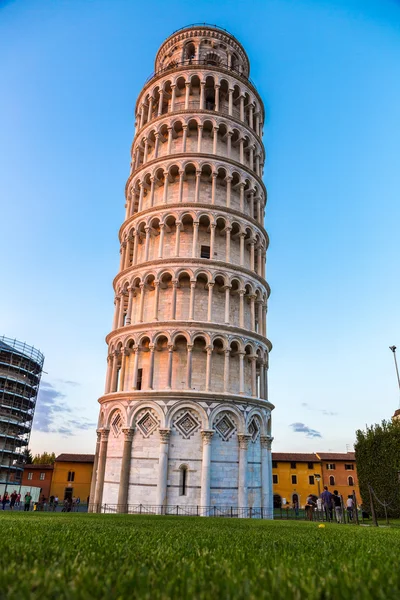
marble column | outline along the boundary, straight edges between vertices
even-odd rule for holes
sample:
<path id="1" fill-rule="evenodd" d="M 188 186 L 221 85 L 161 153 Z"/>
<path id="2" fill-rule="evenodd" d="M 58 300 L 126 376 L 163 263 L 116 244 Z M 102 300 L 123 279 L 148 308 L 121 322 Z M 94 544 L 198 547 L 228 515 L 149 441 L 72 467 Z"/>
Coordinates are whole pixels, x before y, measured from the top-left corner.
<path id="1" fill-rule="evenodd" d="M 202 507 L 210 507 L 210 493 L 211 471 L 211 445 L 212 437 L 214 433 L 212 430 L 202 430 L 201 433 L 203 441 L 202 467 L 201 472 L 201 496 L 200 503 Z"/>
<path id="2" fill-rule="evenodd" d="M 101 512 L 101 506 L 103 493 L 107 451 L 109 431 L 107 428 L 100 430 L 101 437 L 99 453 L 98 466 L 97 471 L 95 496 L 94 501 L 95 507 L 94 512 Z"/>
<path id="3" fill-rule="evenodd" d="M 261 459 L 262 489 L 262 505 L 264 513 L 263 518 L 273 519 L 273 495 L 272 472 L 272 461 L 271 446 L 273 438 L 269 436 L 260 436 L 261 446 Z"/>
<path id="4" fill-rule="evenodd" d="M 139 350 L 138 346 L 133 347 L 134 359 L 133 378 L 133 382 L 132 386 L 133 390 L 137 390 L 138 367 L 139 361 Z"/>
<path id="5" fill-rule="evenodd" d="M 247 477 L 248 465 L 247 457 L 248 443 L 251 438 L 251 434 L 238 434 L 239 450 L 239 465 L 238 488 L 238 504 L 239 508 L 247 508 L 248 502 Z"/>
<path id="6" fill-rule="evenodd" d="M 230 369 L 230 349 L 225 350 L 224 367 L 224 393 L 227 393 L 229 390 Z"/>
<path id="7" fill-rule="evenodd" d="M 172 380 L 173 360 L 173 354 L 174 346 L 172 345 L 168 345 L 168 358 L 167 385 L 167 389 L 171 389 L 172 385 Z"/>
<path id="8" fill-rule="evenodd" d="M 95 495 L 97 476 L 97 472 L 99 456 L 100 448 L 101 434 L 100 430 L 97 430 L 97 434 L 96 449 L 93 468 L 89 497 L 89 508 L 88 512 L 96 512 L 94 501 Z"/>
<path id="9" fill-rule="evenodd" d="M 123 428 L 122 431 L 124 436 L 123 453 L 121 464 L 120 478 L 120 482 L 118 494 L 118 506 L 117 511 L 120 513 L 126 513 L 128 510 L 128 499 L 129 485 L 131 461 L 132 444 L 134 432 L 134 430 L 129 428 Z"/>
<path id="10" fill-rule="evenodd" d="M 191 389 L 192 379 L 192 357 L 193 345 L 188 343 L 187 348 L 187 361 L 186 382 L 186 389 L 190 390 Z"/>
<path id="11" fill-rule="evenodd" d="M 211 387 L 211 379 L 212 359 L 212 354 L 213 348 L 209 345 L 206 349 L 207 354 L 206 367 L 206 378 L 205 391 L 209 391 Z"/>
<path id="12" fill-rule="evenodd" d="M 167 503 L 167 488 L 168 466 L 169 440 L 171 431 L 172 430 L 164 428 L 159 428 L 160 440 L 160 444 L 159 465 L 158 474 L 157 497 L 157 506 L 165 507 Z"/>

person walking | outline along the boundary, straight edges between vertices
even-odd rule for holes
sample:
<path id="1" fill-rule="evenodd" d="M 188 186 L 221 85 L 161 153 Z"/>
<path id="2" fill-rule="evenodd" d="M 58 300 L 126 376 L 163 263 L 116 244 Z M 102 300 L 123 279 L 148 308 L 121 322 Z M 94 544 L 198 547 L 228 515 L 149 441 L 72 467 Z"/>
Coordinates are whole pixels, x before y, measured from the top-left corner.
<path id="1" fill-rule="evenodd" d="M 324 486 L 324 490 L 321 495 L 322 504 L 325 515 L 326 521 L 331 521 L 332 519 L 332 495 L 329 491 L 327 486 Z"/>
<path id="2" fill-rule="evenodd" d="M 20 507 L 21 494 L 19 492 L 17 495 L 16 501 L 15 505 L 17 509 L 18 508 Z"/>
<path id="3" fill-rule="evenodd" d="M 24 511 L 28 511 L 30 510 L 30 506 L 32 499 L 30 492 L 28 492 L 25 494 L 24 501 Z"/>
<path id="4" fill-rule="evenodd" d="M 16 502 L 17 497 L 17 493 L 15 489 L 14 491 L 10 497 L 10 510 L 13 510 Z"/>
<path id="5" fill-rule="evenodd" d="M 2 500 L 2 505 L 4 511 L 5 509 L 5 507 L 9 500 L 9 496 L 7 492 L 6 491 L 3 495 Z"/>
<path id="6" fill-rule="evenodd" d="M 58 506 L 59 500 L 58 496 L 55 496 L 54 501 L 54 506 L 53 511 L 56 511 Z"/>
<path id="7" fill-rule="evenodd" d="M 316 503 L 312 495 L 313 494 L 309 494 L 306 501 L 305 510 L 306 514 L 306 518 L 311 521 L 313 520 L 313 514 L 316 504 Z"/>
<path id="8" fill-rule="evenodd" d="M 335 509 L 336 519 L 337 523 L 342 523 L 342 507 L 341 498 L 337 490 L 334 490 L 334 492 L 332 498 Z"/>
<path id="9" fill-rule="evenodd" d="M 354 503 L 352 495 L 348 495 L 348 497 L 346 503 L 347 512 L 348 516 L 348 520 L 351 521 L 353 520 L 353 515 Z"/>

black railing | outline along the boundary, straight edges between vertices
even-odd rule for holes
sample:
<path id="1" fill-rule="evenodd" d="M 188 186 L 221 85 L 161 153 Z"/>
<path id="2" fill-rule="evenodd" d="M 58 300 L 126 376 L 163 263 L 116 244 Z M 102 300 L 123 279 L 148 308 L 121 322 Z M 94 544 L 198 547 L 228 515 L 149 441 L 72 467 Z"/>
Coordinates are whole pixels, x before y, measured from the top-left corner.
<path id="1" fill-rule="evenodd" d="M 335 510 L 329 511 L 315 509 L 307 510 L 303 509 L 285 508 L 284 507 L 271 509 L 260 507 L 243 507 L 224 505 L 205 506 L 195 505 L 166 505 L 128 504 L 124 505 L 108 503 L 102 504 L 89 504 L 88 508 L 88 512 L 107 514 L 122 514 L 143 515 L 209 517 L 242 518 L 309 521 L 318 522 L 335 522 L 338 520 Z M 356 523 L 355 514 L 351 514 L 346 510 L 342 510 L 340 517 L 340 523 Z"/>
<path id="2" fill-rule="evenodd" d="M 89 512 L 95 512 L 105 514 L 135 514 L 169 516 L 188 516 L 211 517 L 242 518 L 248 518 L 269 519 L 273 518 L 273 511 L 269 509 L 261 507 L 243 507 L 218 505 L 210 506 L 188 505 L 161 505 L 131 504 L 125 505 L 104 503 L 100 505 L 96 504 L 89 504 Z"/>

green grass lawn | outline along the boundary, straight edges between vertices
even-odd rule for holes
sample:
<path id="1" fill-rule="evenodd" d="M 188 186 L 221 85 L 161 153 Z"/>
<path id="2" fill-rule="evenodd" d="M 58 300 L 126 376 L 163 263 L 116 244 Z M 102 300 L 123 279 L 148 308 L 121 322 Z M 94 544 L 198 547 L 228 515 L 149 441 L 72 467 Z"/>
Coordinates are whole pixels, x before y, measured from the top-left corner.
<path id="1" fill-rule="evenodd" d="M 111 515 L 11 513 L 0 513 L 0 527 L 3 550 L 0 554 L 0 598 L 15 599 L 109 599 L 136 598 L 152 600 L 163 599 L 296 599 L 400 599 L 400 530 L 396 528 L 378 528 L 328 524 L 322 529 L 317 523 L 203 518 Z"/>

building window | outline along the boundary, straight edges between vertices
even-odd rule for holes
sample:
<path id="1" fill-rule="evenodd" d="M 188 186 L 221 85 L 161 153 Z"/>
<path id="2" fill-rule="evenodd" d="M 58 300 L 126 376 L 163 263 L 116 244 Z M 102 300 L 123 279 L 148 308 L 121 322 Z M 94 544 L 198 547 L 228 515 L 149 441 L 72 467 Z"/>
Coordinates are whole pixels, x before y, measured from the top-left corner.
<path id="1" fill-rule="evenodd" d="M 314 468 L 314 464 L 313 462 L 309 462 L 308 465 L 308 469 L 313 470 Z"/>
<path id="2" fill-rule="evenodd" d="M 330 486 L 334 486 L 335 484 L 335 478 L 334 476 L 330 476 L 329 478 L 329 482 Z"/>
<path id="3" fill-rule="evenodd" d="M 296 469 L 296 462 L 291 462 L 291 469 Z"/>
<path id="4" fill-rule="evenodd" d="M 314 477 L 315 476 L 311 475 L 309 477 L 309 485 L 314 485 L 315 481 L 314 482 Z"/>
<path id="5" fill-rule="evenodd" d="M 291 476 L 292 484 L 297 484 L 297 477 L 296 475 L 293 475 Z"/>
<path id="6" fill-rule="evenodd" d="M 45 473 L 43 472 L 41 473 L 40 474 L 40 480 L 45 480 Z"/>
<path id="7" fill-rule="evenodd" d="M 278 468 L 277 461 L 272 461 L 272 468 Z"/>
<path id="8" fill-rule="evenodd" d="M 210 246 L 201 245 L 201 254 L 200 256 L 201 258 L 210 259 Z"/>
<path id="9" fill-rule="evenodd" d="M 326 466 L 327 470 L 335 470 L 335 464 L 329 463 Z"/>
<path id="10" fill-rule="evenodd" d="M 137 390 L 141 390 L 142 388 L 143 370 L 144 369 L 140 368 L 138 370 L 137 377 L 136 388 Z"/>
<path id="11" fill-rule="evenodd" d="M 186 465 L 184 465 L 180 467 L 180 496 L 184 496 L 187 495 L 187 479 L 188 469 Z"/>
<path id="12" fill-rule="evenodd" d="M 354 470 L 354 464 L 345 464 L 345 470 Z"/>
<path id="13" fill-rule="evenodd" d="M 278 484 L 278 475 L 274 474 L 273 475 L 273 484 Z"/>
<path id="14" fill-rule="evenodd" d="M 68 482 L 73 482 L 75 477 L 75 472 L 73 471 L 69 471 L 68 474 Z"/>
<path id="15" fill-rule="evenodd" d="M 348 479 L 348 485 L 350 486 L 354 486 L 354 480 L 352 476 L 349 476 Z"/>
<path id="16" fill-rule="evenodd" d="M 28 475 L 27 479 L 30 480 L 32 480 L 33 476 L 33 472 L 29 472 Z"/>

